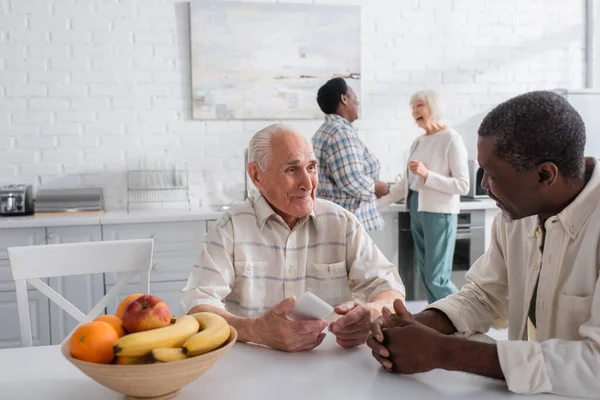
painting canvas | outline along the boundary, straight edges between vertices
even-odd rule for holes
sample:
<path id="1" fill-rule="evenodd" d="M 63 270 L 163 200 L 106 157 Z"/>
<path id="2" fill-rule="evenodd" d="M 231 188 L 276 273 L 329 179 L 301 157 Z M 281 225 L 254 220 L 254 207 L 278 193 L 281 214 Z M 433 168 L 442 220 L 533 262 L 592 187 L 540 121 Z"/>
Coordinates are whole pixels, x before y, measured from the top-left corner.
<path id="1" fill-rule="evenodd" d="M 218 1 L 192 0 L 190 9 L 191 37 L 193 118 L 205 120 L 286 119 L 320 119 L 323 115 L 316 102 L 317 89 L 329 79 L 341 75 L 359 95 L 360 91 L 361 44 L 360 37 L 360 7 L 347 5 L 277 4 Z"/>

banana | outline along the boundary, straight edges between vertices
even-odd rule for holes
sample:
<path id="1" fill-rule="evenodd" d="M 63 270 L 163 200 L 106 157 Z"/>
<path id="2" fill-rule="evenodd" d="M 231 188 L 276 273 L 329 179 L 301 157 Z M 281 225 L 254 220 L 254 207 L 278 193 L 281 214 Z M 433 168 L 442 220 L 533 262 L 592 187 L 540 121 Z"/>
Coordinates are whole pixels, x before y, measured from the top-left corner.
<path id="1" fill-rule="evenodd" d="M 135 365 L 144 364 L 147 362 L 147 358 L 144 356 L 135 357 L 121 356 L 117 356 L 114 360 L 114 364 L 125 365 Z"/>
<path id="2" fill-rule="evenodd" d="M 148 360 L 151 362 L 169 362 L 181 360 L 187 358 L 186 354 L 182 351 L 184 350 L 180 347 L 174 348 L 156 348 L 151 351 L 148 355 Z"/>
<path id="3" fill-rule="evenodd" d="M 181 347 L 185 341 L 199 330 L 199 323 L 196 318 L 189 316 L 184 316 L 177 319 L 174 324 L 161 328 L 126 335 L 118 339 L 113 346 L 113 351 L 116 356 L 125 356 L 132 357 L 145 355 L 155 348 L 168 347 Z"/>
<path id="4" fill-rule="evenodd" d="M 221 346 L 230 337 L 230 329 L 229 325 L 225 319 L 219 315 L 209 312 L 199 312 L 191 315 L 199 322 L 200 327 L 200 331 L 187 339 L 183 345 L 183 352 L 188 356 L 193 356 L 203 354 L 211 351 Z"/>

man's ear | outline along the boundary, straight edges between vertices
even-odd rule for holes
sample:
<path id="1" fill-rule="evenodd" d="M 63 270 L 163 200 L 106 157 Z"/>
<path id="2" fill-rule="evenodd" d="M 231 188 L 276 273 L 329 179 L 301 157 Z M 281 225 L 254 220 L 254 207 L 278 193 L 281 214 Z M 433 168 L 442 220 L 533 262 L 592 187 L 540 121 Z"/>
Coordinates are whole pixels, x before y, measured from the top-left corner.
<path id="1" fill-rule="evenodd" d="M 347 94 L 341 94 L 341 96 L 340 100 L 341 104 L 346 105 L 348 104 L 349 98 Z"/>
<path id="2" fill-rule="evenodd" d="M 247 165 L 247 173 L 255 187 L 260 190 L 263 187 L 261 179 L 262 177 L 261 171 L 257 163 L 255 162 L 249 162 Z"/>
<path id="3" fill-rule="evenodd" d="M 546 162 L 541 164 L 538 168 L 538 182 L 546 186 L 550 186 L 556 182 L 559 176 L 558 167 L 554 163 L 550 162 Z"/>

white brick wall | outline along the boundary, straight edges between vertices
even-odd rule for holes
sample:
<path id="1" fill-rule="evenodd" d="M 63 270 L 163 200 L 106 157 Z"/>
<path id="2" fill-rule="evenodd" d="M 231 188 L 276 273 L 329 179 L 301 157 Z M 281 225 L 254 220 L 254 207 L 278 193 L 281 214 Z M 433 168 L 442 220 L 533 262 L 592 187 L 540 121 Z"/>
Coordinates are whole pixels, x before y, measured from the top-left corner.
<path id="1" fill-rule="evenodd" d="M 243 150 L 252 134 L 272 121 L 191 121 L 188 2 L 174 0 L 116 1 L 70 0 L 0 0 L 0 184 L 11 182 L 56 185 L 83 184 L 105 186 L 109 207 L 124 207 L 126 197 L 124 171 L 139 166 L 143 156 L 150 164 L 187 161 L 194 205 L 224 202 L 231 198 L 241 198 L 243 189 Z M 357 123 L 361 135 L 382 162 L 382 179 L 391 179 L 400 169 L 410 143 L 419 132 L 411 120 L 407 100 L 416 89 L 431 88 L 440 90 L 449 107 L 446 122 L 464 135 L 471 157 L 475 156 L 476 129 L 484 113 L 502 100 L 529 90 L 562 87 L 582 87 L 584 76 L 584 3 L 559 0 L 303 0 L 294 2 L 325 4 L 358 4 L 362 6 L 362 71 L 361 118 Z M 287 121 L 310 137 L 322 121 Z"/>

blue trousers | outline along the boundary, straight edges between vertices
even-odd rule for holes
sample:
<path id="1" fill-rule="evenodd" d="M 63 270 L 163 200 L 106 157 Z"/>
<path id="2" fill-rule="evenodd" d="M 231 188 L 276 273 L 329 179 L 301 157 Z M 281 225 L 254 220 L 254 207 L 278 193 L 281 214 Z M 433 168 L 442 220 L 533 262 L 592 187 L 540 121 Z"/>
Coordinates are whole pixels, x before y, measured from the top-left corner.
<path id="1" fill-rule="evenodd" d="M 415 246 L 418 269 L 426 290 L 429 303 L 439 300 L 457 291 L 456 287 L 451 280 L 451 276 L 457 228 L 457 215 L 453 214 L 426 212 L 418 212 L 418 192 L 410 191 L 408 202 L 410 214 L 411 232 Z"/>

